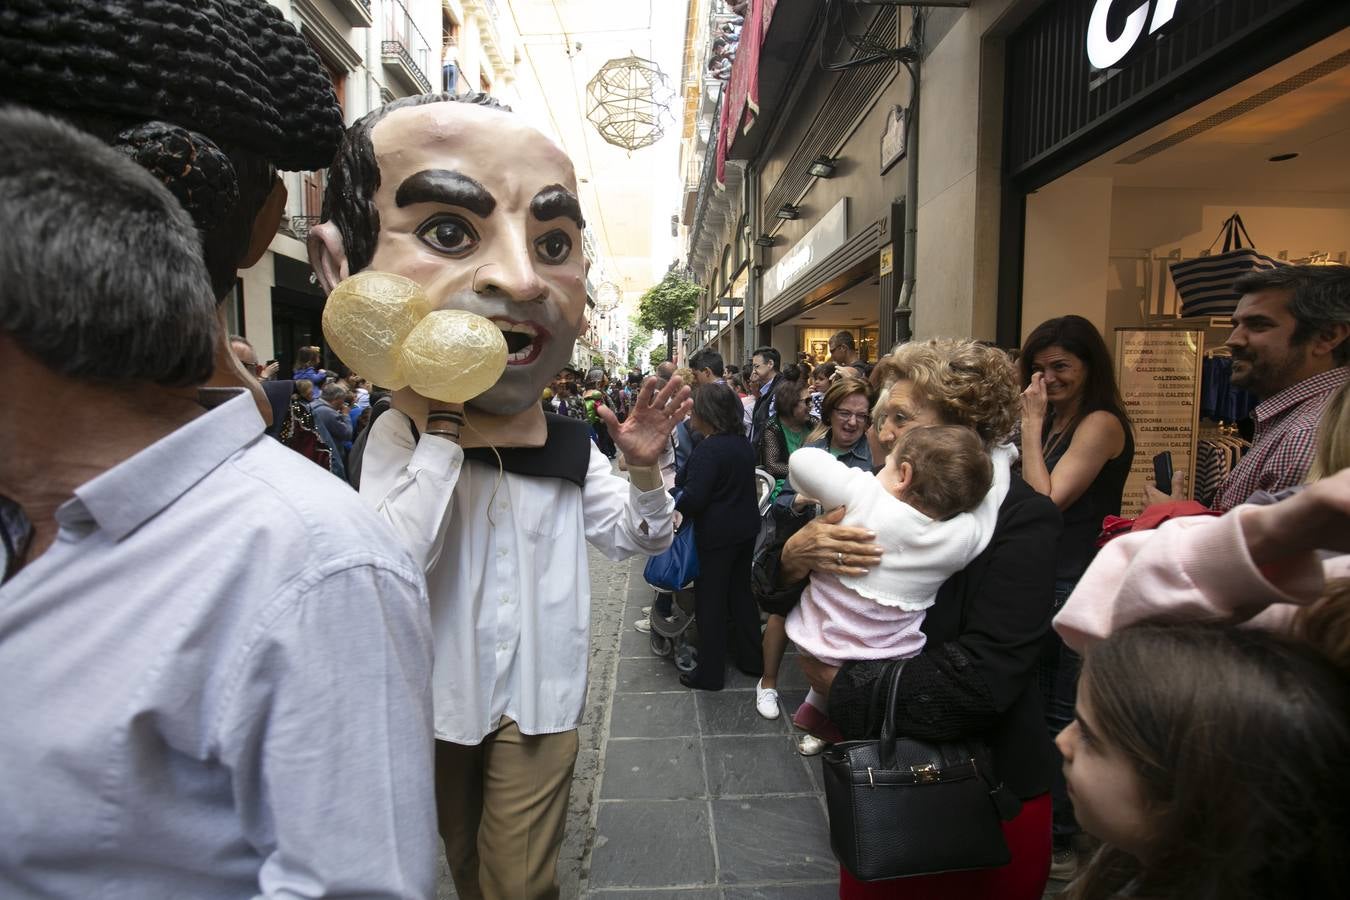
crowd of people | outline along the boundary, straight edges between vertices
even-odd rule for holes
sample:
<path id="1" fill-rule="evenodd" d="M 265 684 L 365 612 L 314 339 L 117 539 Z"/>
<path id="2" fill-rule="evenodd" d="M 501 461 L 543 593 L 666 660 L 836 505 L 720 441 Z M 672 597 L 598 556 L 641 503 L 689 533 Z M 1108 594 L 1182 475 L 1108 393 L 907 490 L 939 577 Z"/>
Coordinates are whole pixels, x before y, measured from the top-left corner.
<path id="1" fill-rule="evenodd" d="M 1221 484 L 1211 511 L 1180 502 L 1185 484 L 1154 485 L 1135 528 L 1098 546 L 1102 517 L 1119 513 L 1135 433 L 1097 330 L 1071 315 L 1038 326 L 1017 354 L 965 338 L 906 342 L 869 365 L 847 331 L 834 336 L 828 363 L 761 348 L 735 369 L 709 350 L 622 384 L 567 368 L 586 310 L 577 174 L 555 143 L 482 93 L 401 98 L 346 127 L 326 69 L 305 38 L 264 0 L 120 0 L 29 0 L 0 16 L 7 97 L 24 105 L 0 108 L 0 376 L 9 388 L 0 481 L 0 711 L 0 895 L 7 897 L 434 897 L 441 850 L 462 898 L 553 898 L 591 658 L 588 544 L 612 560 L 656 556 L 670 548 L 678 518 L 691 523 L 701 567 L 692 589 L 698 641 L 680 680 L 694 690 L 721 689 L 729 663 L 759 679 L 753 700 L 760 716 L 782 715 L 776 686 L 791 638 L 812 692 L 794 716 L 807 755 L 840 740 L 877 738 L 884 721 L 914 740 L 980 742 L 1008 807 L 1001 828 L 1012 861 L 997 867 L 868 882 L 841 868 L 840 897 L 1037 899 L 1055 865 L 1074 899 L 1346 897 L 1350 813 L 1350 273 L 1342 266 L 1283 266 L 1241 278 L 1232 334 L 1233 382 L 1257 394 L 1252 447 Z M 285 203 L 278 172 L 330 168 L 323 220 L 309 231 L 311 262 L 322 291 L 368 268 L 416 278 L 438 304 L 494 320 L 518 343 L 500 379 L 466 404 L 369 385 L 302 346 L 289 374 L 226 331 L 223 303 L 275 233 Z M 492 240 L 467 240 L 464 216 Z M 127 65 L 128 46 L 156 65 Z M 209 77 L 228 57 L 233 78 Z"/>
<path id="2" fill-rule="evenodd" d="M 1215 510 L 1184 502 L 1184 478 L 1149 487 L 1134 531 L 1103 544 L 1103 520 L 1119 516 L 1135 451 L 1133 426 L 1104 341 L 1092 323 L 1073 314 L 1042 323 L 1015 352 L 964 339 L 906 342 L 869 367 L 852 357 L 846 331 L 830 342 L 839 355 L 822 364 L 779 367 L 780 353 L 765 346 L 737 373 L 714 351 L 695 353 L 683 375 L 695 382 L 693 414 L 672 440 L 694 445 L 674 452 L 676 509 L 692 519 L 699 558 L 711 561 L 692 584 L 697 640 L 696 667 L 679 680 L 697 689 L 721 689 L 726 661 L 758 679 L 754 702 L 761 717 L 779 717 L 778 677 L 790 639 L 812 688 L 793 716 L 800 752 L 812 756 L 834 742 L 875 737 L 888 712 L 905 736 L 987 742 L 999 781 L 1021 800 L 1021 811 L 1003 826 L 1013 862 L 1000 868 L 863 883 L 841 868 L 841 897 L 1039 898 L 1049 877 L 1069 881 L 1075 898 L 1345 896 L 1350 885 L 1334 844 L 1350 835 L 1343 753 L 1350 744 L 1346 667 L 1350 657 L 1350 324 L 1350 273 L 1343 267 L 1285 267 L 1244 277 L 1230 337 L 1235 382 L 1258 395 L 1253 446 L 1223 484 Z M 775 479 L 768 513 L 757 514 L 755 467 Z M 671 615 L 659 595 L 651 616 Z M 1279 771 L 1256 771 L 1277 755 Z"/>

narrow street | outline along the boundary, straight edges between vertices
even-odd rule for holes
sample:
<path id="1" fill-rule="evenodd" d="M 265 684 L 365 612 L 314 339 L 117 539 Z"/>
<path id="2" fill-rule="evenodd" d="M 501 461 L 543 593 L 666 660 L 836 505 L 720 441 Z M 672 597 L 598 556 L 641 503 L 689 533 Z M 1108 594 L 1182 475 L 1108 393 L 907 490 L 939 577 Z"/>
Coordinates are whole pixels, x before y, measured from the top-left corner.
<path id="1" fill-rule="evenodd" d="M 643 558 L 614 564 L 593 550 L 589 550 L 593 607 L 589 691 L 559 868 L 563 900 L 615 898 L 686 898 L 704 900 L 832 900 L 837 897 L 837 867 L 830 849 L 818 760 L 798 756 L 788 715 L 805 697 L 806 686 L 789 650 L 782 672 L 781 716 L 776 722 L 762 719 L 754 710 L 754 681 L 732 669 L 722 693 L 694 692 L 680 686 L 673 662 L 652 655 L 647 636 L 632 629 L 653 594 L 642 578 Z M 443 864 L 437 900 L 458 896 Z M 1052 897 L 1063 886 L 1052 882 L 1045 896 Z"/>
<path id="2" fill-rule="evenodd" d="M 679 685 L 674 663 L 651 655 L 647 637 L 631 627 L 653 596 L 640 575 L 645 558 L 614 564 L 590 550 L 593 604 L 589 692 L 560 867 L 563 898 L 697 898 L 701 900 L 811 900 L 837 897 L 837 868 L 829 847 L 818 763 L 796 754 L 786 713 L 775 721 L 762 720 L 754 710 L 754 680 L 733 671 L 721 693 L 693 692 Z M 793 709 L 805 695 L 805 684 L 790 657 L 785 661 L 783 707 Z M 456 897 L 447 871 L 443 873 L 439 898 Z"/>

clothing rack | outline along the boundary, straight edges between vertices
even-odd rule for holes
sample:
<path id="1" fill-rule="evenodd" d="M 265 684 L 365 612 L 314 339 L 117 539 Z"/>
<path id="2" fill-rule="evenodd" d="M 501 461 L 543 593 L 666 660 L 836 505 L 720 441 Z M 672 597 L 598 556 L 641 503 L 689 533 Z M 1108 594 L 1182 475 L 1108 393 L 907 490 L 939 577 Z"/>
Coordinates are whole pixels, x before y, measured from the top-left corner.
<path id="1" fill-rule="evenodd" d="M 1233 359 L 1225 347 L 1222 352 L 1213 350 L 1206 352 L 1201 364 L 1200 412 L 1201 418 L 1221 422 L 1236 422 L 1249 417 L 1258 401 L 1249 391 L 1231 385 Z"/>
<path id="2" fill-rule="evenodd" d="M 1220 422 L 1201 422 L 1197 441 L 1194 498 L 1206 506 L 1210 505 L 1222 481 L 1240 461 L 1250 444 L 1238 434 L 1237 425 Z"/>

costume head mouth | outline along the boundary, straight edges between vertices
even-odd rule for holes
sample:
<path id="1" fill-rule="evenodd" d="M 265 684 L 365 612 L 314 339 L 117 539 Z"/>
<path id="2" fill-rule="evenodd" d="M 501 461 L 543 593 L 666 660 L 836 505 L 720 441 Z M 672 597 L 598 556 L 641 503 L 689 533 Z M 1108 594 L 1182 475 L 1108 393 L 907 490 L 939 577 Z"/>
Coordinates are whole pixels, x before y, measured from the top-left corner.
<path id="1" fill-rule="evenodd" d="M 508 348 L 507 367 L 530 365 L 538 359 L 552 336 L 548 329 L 535 322 L 503 316 L 489 316 L 488 318 L 501 330 Z"/>

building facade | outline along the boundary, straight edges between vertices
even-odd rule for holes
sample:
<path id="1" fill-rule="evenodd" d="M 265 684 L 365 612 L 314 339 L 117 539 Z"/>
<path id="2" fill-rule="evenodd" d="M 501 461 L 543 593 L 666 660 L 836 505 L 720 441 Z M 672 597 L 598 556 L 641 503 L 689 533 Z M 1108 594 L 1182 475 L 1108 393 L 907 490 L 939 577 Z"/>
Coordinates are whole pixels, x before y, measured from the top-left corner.
<path id="1" fill-rule="evenodd" d="M 706 154 L 725 141 L 726 171 L 745 166 L 720 184 L 706 156 L 688 209 L 689 265 L 707 292 L 699 323 L 684 340 L 688 351 L 708 344 L 738 351 L 758 342 L 814 355 L 833 330 L 851 329 L 869 360 L 904 337 L 961 336 L 1015 347 L 1032 328 L 1049 317 L 1075 312 L 1092 320 L 1112 344 L 1116 329 L 1161 326 L 1205 330 L 1210 347 L 1222 340 L 1226 322 L 1186 321 L 1167 264 L 1213 251 L 1222 222 L 1237 211 L 1262 252 L 1291 260 L 1343 261 L 1350 250 L 1350 185 L 1340 160 L 1350 151 L 1350 4 L 1332 0 L 971 0 L 967 8 L 919 7 L 918 13 L 864 4 L 778 4 L 760 0 L 756 32 L 748 15 L 734 69 L 753 66 L 758 95 L 752 115 L 713 120 Z M 730 320 L 743 323 L 739 346 L 726 338 Z M 744 309 L 719 303 L 744 291 Z"/>

